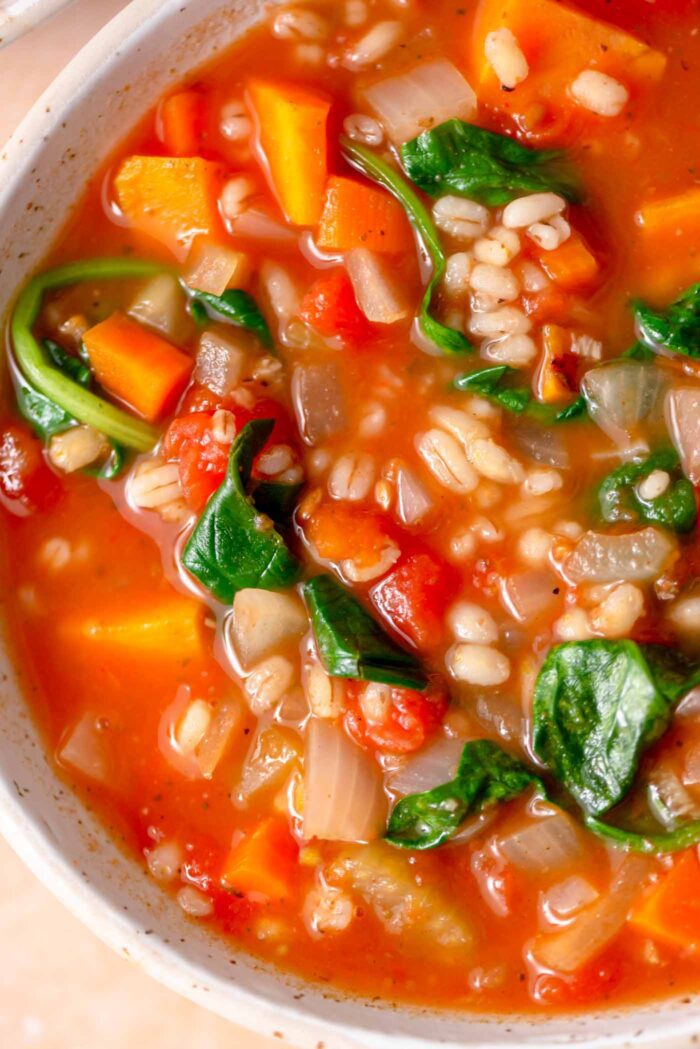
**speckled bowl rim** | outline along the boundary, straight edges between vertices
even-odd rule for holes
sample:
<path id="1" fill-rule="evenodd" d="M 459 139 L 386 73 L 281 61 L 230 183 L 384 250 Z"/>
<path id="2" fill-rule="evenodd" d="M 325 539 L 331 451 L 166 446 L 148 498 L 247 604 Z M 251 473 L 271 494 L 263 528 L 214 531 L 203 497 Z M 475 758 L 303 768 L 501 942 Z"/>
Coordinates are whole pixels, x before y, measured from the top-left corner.
<path id="1" fill-rule="evenodd" d="M 51 770 L 22 697 L 23 684 L 4 644 L 0 644 L 0 710 L 5 730 L 0 740 L 0 831 L 28 867 L 72 913 L 113 949 L 137 963 L 150 975 L 178 993 L 257 1033 L 284 1037 L 302 1048 L 434 1049 L 446 1045 L 467 1045 L 490 1049 L 513 1044 L 538 1047 L 576 1045 L 592 1049 L 639 1045 L 692 1046 L 700 1031 L 698 998 L 603 1015 L 546 1020 L 447 1014 L 381 1006 L 307 984 L 263 965 L 190 924 L 135 864 L 120 852 L 110 837 L 72 793 L 64 789 Z M 96 131 L 87 124 L 112 116 L 118 129 L 109 140 L 120 137 L 171 78 L 177 80 L 235 35 L 235 27 L 251 21 L 261 6 L 257 0 L 196 0 L 196 15 L 191 0 L 134 0 L 82 50 L 36 104 L 0 155 L 0 308 L 4 311 L 19 285 L 35 267 L 68 214 L 92 167 L 80 172 L 83 152 L 96 149 Z M 168 37 L 183 52 L 170 70 L 163 70 L 156 53 L 168 46 Z M 225 969 L 225 962 L 236 962 L 235 979 Z"/>
<path id="2" fill-rule="evenodd" d="M 0 49 L 7 45 L 53 15 L 69 4 L 72 0 L 10 0 L 4 7 L 0 9 Z"/>

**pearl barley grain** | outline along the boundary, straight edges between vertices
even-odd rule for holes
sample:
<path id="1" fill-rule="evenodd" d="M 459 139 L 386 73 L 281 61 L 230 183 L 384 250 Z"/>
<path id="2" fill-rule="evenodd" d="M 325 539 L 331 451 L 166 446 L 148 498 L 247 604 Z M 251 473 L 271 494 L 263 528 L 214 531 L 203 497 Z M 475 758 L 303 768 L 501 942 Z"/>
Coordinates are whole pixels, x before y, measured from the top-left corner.
<path id="1" fill-rule="evenodd" d="M 471 602 L 465 601 L 459 601 L 449 609 L 447 620 L 448 625 L 455 637 L 462 641 L 488 645 L 498 640 L 498 629 L 494 620 L 488 611 Z"/>
<path id="2" fill-rule="evenodd" d="M 519 42 L 511 30 L 505 26 L 487 34 L 484 46 L 484 51 L 487 61 L 494 71 L 498 79 L 504 88 L 511 90 L 527 78 L 529 71 L 528 62 L 520 47 Z"/>
<path id="3" fill-rule="evenodd" d="M 579 105 L 600 116 L 611 117 L 618 116 L 624 108 L 629 98 L 629 93 L 626 87 L 615 79 L 597 70 L 588 69 L 579 74 L 570 87 L 570 94 Z"/>
<path id="4" fill-rule="evenodd" d="M 510 675 L 510 662 L 506 656 L 490 646 L 480 644 L 460 643 L 452 646 L 446 656 L 447 667 L 456 680 L 469 684 L 485 687 L 493 687 L 505 683 Z"/>

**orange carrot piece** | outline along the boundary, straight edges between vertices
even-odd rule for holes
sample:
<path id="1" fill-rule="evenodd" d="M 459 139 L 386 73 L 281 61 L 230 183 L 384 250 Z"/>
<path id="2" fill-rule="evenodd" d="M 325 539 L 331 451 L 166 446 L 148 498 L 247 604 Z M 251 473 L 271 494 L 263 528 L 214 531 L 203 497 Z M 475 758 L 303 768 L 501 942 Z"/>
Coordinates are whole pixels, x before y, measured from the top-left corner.
<path id="1" fill-rule="evenodd" d="M 160 136 L 166 148 L 175 156 L 186 157 L 196 155 L 199 149 L 202 126 L 202 96 L 196 91 L 183 91 L 169 97 L 162 104 L 160 111 Z"/>
<path id="2" fill-rule="evenodd" d="M 639 290 L 645 296 L 661 304 L 676 296 L 687 285 L 700 279 L 700 256 L 697 247 L 700 236 L 700 187 L 694 187 L 678 194 L 644 203 L 637 212 L 637 255 L 640 263 Z"/>
<path id="3" fill-rule="evenodd" d="M 665 70 L 666 57 L 629 33 L 556 0 L 481 0 L 474 21 L 469 54 L 470 78 L 480 102 L 521 112 L 530 104 L 537 102 L 571 108 L 573 104 L 567 93 L 568 87 L 582 70 L 591 67 L 620 78 L 627 84 L 658 80 Z M 528 62 L 530 75 L 512 91 L 504 94 L 499 81 L 485 56 L 485 41 L 488 34 L 505 26 L 513 32 Z"/>
<path id="4" fill-rule="evenodd" d="M 123 162 L 115 179 L 116 201 L 131 226 L 161 242 L 180 260 L 184 258 L 192 241 L 197 234 L 224 235 L 218 209 L 220 169 L 217 164 L 198 157 L 179 158 L 139 156 L 131 156 Z"/>
<path id="5" fill-rule="evenodd" d="M 174 409 L 189 380 L 194 364 L 193 360 L 164 339 L 118 312 L 85 333 L 83 339 L 90 362 L 98 382 L 111 394 L 122 400 L 149 421 L 156 421 Z"/>
<path id="6" fill-rule="evenodd" d="M 275 900 L 285 900 L 291 895 L 294 873 L 298 852 L 297 847 L 289 831 L 286 821 L 278 817 L 269 817 L 259 824 L 255 830 L 234 846 L 225 863 L 221 879 L 225 887 L 242 894 L 257 894 Z"/>
<path id="7" fill-rule="evenodd" d="M 248 93 L 257 121 L 260 144 L 268 165 L 271 182 L 282 209 L 290 222 L 303 226 L 313 226 L 319 221 L 323 204 L 323 196 L 327 178 L 327 122 L 331 102 L 295 84 L 275 82 L 255 78 L 248 82 Z"/>
<path id="8" fill-rule="evenodd" d="M 382 253 L 393 254 L 412 250 L 413 240 L 410 226 L 403 208 L 386 192 L 351 178 L 333 176 L 328 180 L 323 209 L 316 236 L 317 245 L 325 250 L 349 251 L 355 248 L 363 248 Z"/>
<path id="9" fill-rule="evenodd" d="M 547 324 L 542 327 L 542 355 L 535 381 L 535 390 L 537 398 L 543 403 L 555 403 L 571 399 L 572 389 L 566 374 L 567 357 L 570 358 L 570 333 L 565 329 L 553 324 Z"/>
<path id="10" fill-rule="evenodd" d="M 166 594 L 158 601 L 151 596 L 136 595 L 127 608 L 117 606 L 97 616 L 90 614 L 72 616 L 65 620 L 61 630 L 68 639 L 128 653 L 130 657 L 142 656 L 150 658 L 159 657 L 171 660 L 175 652 L 178 659 L 195 659 L 205 654 L 202 631 L 203 609 L 199 602 L 174 592 Z"/>
<path id="11" fill-rule="evenodd" d="M 642 205 L 637 214 L 637 221 L 645 240 L 662 237 L 692 236 L 697 237 L 700 232 L 700 187 L 697 186 L 672 196 L 655 200 Z"/>
<path id="12" fill-rule="evenodd" d="M 309 519 L 306 529 L 306 536 L 320 557 L 337 562 L 351 557 L 358 566 L 369 567 L 377 562 L 390 540 L 388 522 L 379 514 L 328 501 L 320 505 Z"/>
<path id="13" fill-rule="evenodd" d="M 681 948 L 700 946 L 700 894 L 697 889 L 700 882 L 700 865 L 696 849 L 688 849 L 675 863 L 673 867 L 651 891 L 635 907 L 630 917 L 631 924 L 643 934 Z"/>
<path id="14" fill-rule="evenodd" d="M 577 232 L 573 231 L 570 237 L 558 248 L 552 251 L 541 251 L 538 255 L 540 264 L 550 278 L 560 287 L 569 292 L 587 287 L 594 283 L 598 277 L 600 269 L 598 261 Z"/>

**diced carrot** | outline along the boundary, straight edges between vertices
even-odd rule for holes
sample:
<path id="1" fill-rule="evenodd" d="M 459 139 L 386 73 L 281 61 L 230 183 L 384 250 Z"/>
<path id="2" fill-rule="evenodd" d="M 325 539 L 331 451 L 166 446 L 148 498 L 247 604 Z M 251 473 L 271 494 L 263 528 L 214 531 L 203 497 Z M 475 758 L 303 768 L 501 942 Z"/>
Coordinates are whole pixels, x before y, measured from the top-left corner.
<path id="1" fill-rule="evenodd" d="M 571 399 L 572 389 L 572 364 L 575 368 L 576 360 L 570 349 L 571 340 L 569 332 L 555 324 L 548 324 L 542 327 L 542 357 L 535 381 L 535 391 L 539 401 L 546 403 L 555 403 Z"/>
<path id="2" fill-rule="evenodd" d="M 380 514 L 334 502 L 325 502 L 314 511 L 306 526 L 306 536 L 320 557 L 332 561 L 352 559 L 358 567 L 368 567 L 376 563 L 391 539 L 390 523 Z"/>
<path id="3" fill-rule="evenodd" d="M 627 85 L 658 80 L 664 72 L 667 57 L 628 33 L 556 0 L 481 0 L 476 15 L 470 41 L 469 63 L 472 83 L 480 102 L 523 115 L 533 104 L 557 109 L 570 108 L 573 104 L 568 94 L 568 88 L 582 70 L 593 68 L 619 78 Z M 513 33 L 528 62 L 530 74 L 512 91 L 505 93 L 485 55 L 485 41 L 488 34 L 502 27 L 508 27 Z"/>
<path id="4" fill-rule="evenodd" d="M 248 82 L 248 93 L 257 121 L 260 144 L 268 165 L 272 184 L 283 211 L 290 222 L 303 226 L 313 226 L 319 221 L 323 205 L 323 196 L 328 173 L 327 156 L 327 125 L 330 103 L 326 98 L 315 94 L 296 84 L 275 82 L 255 78 Z"/>
<path id="5" fill-rule="evenodd" d="M 678 194 L 644 203 L 637 212 L 638 247 L 637 256 L 640 264 L 639 289 L 645 296 L 661 303 L 673 297 L 683 288 L 700 278 L 700 253 L 697 248 L 700 237 L 700 187 L 695 187 Z"/>
<path id="6" fill-rule="evenodd" d="M 595 282 L 599 275 L 599 262 L 576 231 L 556 250 L 539 252 L 539 262 L 549 277 L 560 287 L 567 291 L 573 291 L 588 287 Z"/>
<path id="7" fill-rule="evenodd" d="M 186 157 L 196 155 L 199 149 L 202 126 L 202 96 L 196 91 L 183 91 L 171 96 L 164 101 L 160 109 L 160 136 L 166 148 L 175 156 Z"/>
<path id="8" fill-rule="evenodd" d="M 642 205 L 637 214 L 637 221 L 645 239 L 656 238 L 660 236 L 672 236 L 674 240 L 680 236 L 687 235 L 697 238 L 700 233 L 700 187 L 696 186 L 681 193 L 652 201 Z"/>
<path id="9" fill-rule="evenodd" d="M 123 162 L 115 178 L 116 201 L 131 226 L 164 244 L 179 260 L 183 259 L 194 237 L 200 234 L 224 234 L 218 210 L 218 194 L 220 178 L 220 165 L 197 157 L 168 157 L 130 156 Z"/>
<path id="10" fill-rule="evenodd" d="M 203 606 L 198 602 L 174 592 L 164 596 L 155 604 L 152 596 L 147 598 L 137 595 L 126 609 L 121 606 L 108 610 L 98 616 L 89 615 L 69 617 L 64 621 L 63 631 L 67 637 L 123 652 L 132 656 L 173 658 L 174 652 L 179 660 L 199 658 L 205 653 L 202 634 Z"/>
<path id="11" fill-rule="evenodd" d="M 630 919 L 632 925 L 645 935 L 679 947 L 696 947 L 700 945 L 700 894 L 697 889 L 700 882 L 700 864 L 696 850 L 692 849 L 685 852 L 658 884 L 635 906 Z"/>
<path id="12" fill-rule="evenodd" d="M 351 178 L 333 176 L 328 180 L 323 209 L 316 236 L 317 245 L 325 250 L 346 251 L 363 247 L 376 252 L 392 254 L 409 251 L 412 245 L 411 230 L 403 208 L 386 192 Z"/>
<path id="13" fill-rule="evenodd" d="M 285 900 L 291 895 L 294 871 L 298 851 L 285 820 L 278 817 L 271 817 L 266 819 L 251 833 L 234 846 L 225 863 L 221 880 L 225 887 L 241 894 L 257 894 L 275 900 Z"/>
<path id="14" fill-rule="evenodd" d="M 83 339 L 91 365 L 98 381 L 108 392 L 122 400 L 148 420 L 155 421 L 174 409 L 189 380 L 194 361 L 160 336 L 144 328 L 119 312 L 85 332 Z"/>

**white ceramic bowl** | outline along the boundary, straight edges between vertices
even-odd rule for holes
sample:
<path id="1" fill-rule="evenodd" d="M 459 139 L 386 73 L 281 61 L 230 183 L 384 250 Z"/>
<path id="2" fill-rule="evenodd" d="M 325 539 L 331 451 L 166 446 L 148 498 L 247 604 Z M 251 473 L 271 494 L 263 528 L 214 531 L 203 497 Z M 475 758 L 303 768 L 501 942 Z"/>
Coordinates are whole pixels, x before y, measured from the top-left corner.
<path id="1" fill-rule="evenodd" d="M 349 1049 L 358 1045 L 381 1049 L 435 1049 L 439 1046 L 616 1046 L 631 1045 L 690 1046 L 700 1028 L 700 1002 L 671 1002 L 660 1008 L 566 1020 L 498 1020 L 377 1007 L 311 987 L 260 964 L 188 922 L 132 859 L 119 852 L 111 838 L 52 773 L 22 698 L 20 680 L 0 646 L 0 830 L 37 876 L 97 935 L 173 989 L 232 1020 L 267 1035 L 279 1033 L 303 1048 Z M 232 40 L 261 13 L 261 0 L 134 0 L 70 65 L 25 120 L 0 159 L 0 307 L 3 313 L 19 285 L 40 263 L 97 164 L 177 75 L 184 75 Z"/>
<path id="2" fill-rule="evenodd" d="M 27 31 L 55 13 L 67 4 L 70 0 L 0 0 L 0 49 Z"/>

